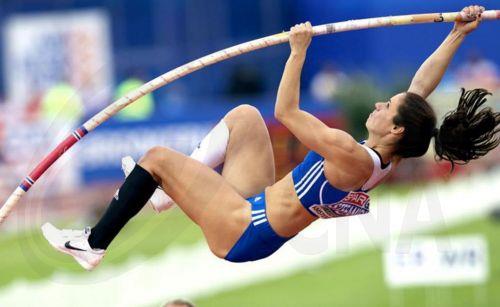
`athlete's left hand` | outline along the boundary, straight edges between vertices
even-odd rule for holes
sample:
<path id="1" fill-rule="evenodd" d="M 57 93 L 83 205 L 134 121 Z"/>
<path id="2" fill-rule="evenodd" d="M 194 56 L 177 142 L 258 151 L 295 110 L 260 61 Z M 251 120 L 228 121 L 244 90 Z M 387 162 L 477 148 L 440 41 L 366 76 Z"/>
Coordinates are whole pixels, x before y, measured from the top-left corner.
<path id="1" fill-rule="evenodd" d="M 307 23 L 302 23 L 294 26 L 290 29 L 289 40 L 291 48 L 291 52 L 299 54 L 305 54 L 310 43 L 312 38 L 313 32 L 312 26 L 310 22 L 305 22 Z"/>
<path id="2" fill-rule="evenodd" d="M 461 12 L 462 15 L 468 17 L 472 19 L 472 21 L 465 22 L 455 22 L 453 30 L 457 31 L 465 35 L 466 35 L 475 30 L 479 25 L 482 19 L 481 16 L 485 9 L 483 6 L 473 5 L 464 8 Z"/>

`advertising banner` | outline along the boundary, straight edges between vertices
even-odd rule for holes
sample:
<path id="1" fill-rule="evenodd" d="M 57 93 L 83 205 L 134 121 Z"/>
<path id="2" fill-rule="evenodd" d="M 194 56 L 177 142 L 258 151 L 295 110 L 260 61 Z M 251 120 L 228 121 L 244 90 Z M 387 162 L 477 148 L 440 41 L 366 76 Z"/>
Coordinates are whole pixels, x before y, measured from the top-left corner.
<path id="1" fill-rule="evenodd" d="M 487 241 L 481 236 L 450 236 L 452 237 L 428 238 L 414 238 L 410 240 L 401 240 L 390 244 L 386 247 L 384 261 L 386 282 L 392 287 L 436 285 L 473 284 L 483 283 L 487 280 L 489 271 Z"/>

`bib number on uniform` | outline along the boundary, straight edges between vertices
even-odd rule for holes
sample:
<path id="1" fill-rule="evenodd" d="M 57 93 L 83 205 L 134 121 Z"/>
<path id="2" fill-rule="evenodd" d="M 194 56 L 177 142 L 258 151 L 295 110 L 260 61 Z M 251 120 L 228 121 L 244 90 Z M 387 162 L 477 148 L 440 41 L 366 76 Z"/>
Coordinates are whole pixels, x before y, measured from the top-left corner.
<path id="1" fill-rule="evenodd" d="M 337 202 L 330 204 L 317 204 L 310 207 L 311 212 L 320 218 L 333 218 L 337 217 L 357 215 L 361 214 L 365 214 L 369 212 L 369 195 L 363 192 L 351 192 L 347 195 L 341 200 Z"/>

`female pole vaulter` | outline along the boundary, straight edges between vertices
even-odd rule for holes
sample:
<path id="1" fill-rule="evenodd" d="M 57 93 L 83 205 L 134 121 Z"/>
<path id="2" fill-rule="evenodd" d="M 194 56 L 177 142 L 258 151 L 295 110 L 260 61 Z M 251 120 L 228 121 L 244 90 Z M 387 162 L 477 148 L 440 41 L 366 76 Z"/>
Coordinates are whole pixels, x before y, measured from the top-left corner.
<path id="1" fill-rule="evenodd" d="M 415 75 L 407 92 L 397 94 L 384 102 L 377 102 L 366 122 L 368 138 L 360 144 L 346 132 L 329 127 L 299 107 L 300 76 L 312 35 L 310 22 L 291 27 L 290 42 L 291 52 L 285 67 L 278 91 L 274 116 L 289 129 L 310 151 L 302 163 L 280 180 L 275 183 L 274 162 L 269 135 L 263 120 L 258 111 L 251 106 L 243 105 L 231 110 L 206 137 L 190 158 L 168 148 L 156 147 L 149 150 L 135 166 L 115 195 L 101 220 L 92 228 L 88 227 L 81 231 L 60 230 L 47 223 L 41 228 L 49 243 L 60 251 L 71 255 L 88 271 L 99 265 L 110 244 L 127 222 L 140 211 L 159 186 L 202 230 L 211 251 L 218 257 L 234 262 L 254 261 L 267 257 L 272 254 L 291 238 L 319 218 L 330 218 L 368 213 L 369 207 L 369 191 L 374 188 L 405 158 L 421 156 L 426 152 L 433 137 L 437 156 L 452 163 L 464 163 L 482 156 L 498 145 L 500 114 L 482 106 L 489 92 L 481 89 L 463 91 L 456 109 L 447 114 L 441 126 L 436 128 L 436 116 L 426 99 L 437 86 L 453 56 L 467 35 L 478 27 L 484 7 L 470 6 L 462 10 L 476 20 L 469 22 L 456 22 L 451 32 L 433 54 L 424 62 Z M 211 168 L 223 163 L 224 167 L 220 175 Z"/>

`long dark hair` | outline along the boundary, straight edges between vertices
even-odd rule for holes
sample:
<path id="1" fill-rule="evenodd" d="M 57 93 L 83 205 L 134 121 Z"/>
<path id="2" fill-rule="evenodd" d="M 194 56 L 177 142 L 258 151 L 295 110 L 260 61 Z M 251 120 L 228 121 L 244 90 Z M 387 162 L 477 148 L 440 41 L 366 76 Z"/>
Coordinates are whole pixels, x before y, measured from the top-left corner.
<path id="1" fill-rule="evenodd" d="M 500 112 L 495 112 L 489 107 L 480 107 L 487 101 L 486 96 L 492 94 L 484 89 L 477 89 L 466 91 L 463 87 L 457 109 L 447 113 L 440 128 L 434 130 L 435 142 L 435 152 L 439 160 L 445 160 L 451 162 L 453 170 L 455 164 L 465 164 L 484 155 L 500 144 L 500 138 L 496 136 L 500 129 Z"/>
<path id="2" fill-rule="evenodd" d="M 393 154 L 403 158 L 416 157 L 423 156 L 427 151 L 436 126 L 436 116 L 434 111 L 428 102 L 419 95 L 408 91 L 405 95 L 404 101 L 398 108 L 397 115 L 393 118 L 393 122 L 395 125 L 404 127 L 403 135 L 396 145 Z"/>
<path id="3" fill-rule="evenodd" d="M 468 91 L 462 88 L 462 92 L 457 108 L 447 113 L 440 128 L 436 129 L 436 116 L 430 104 L 418 94 L 407 92 L 403 103 L 399 106 L 397 115 L 392 119 L 395 125 L 404 127 L 403 135 L 396 145 L 393 154 L 403 158 L 423 156 L 428 149 L 431 139 L 435 136 L 435 150 L 437 159 L 449 161 L 454 169 L 455 164 L 465 164 L 471 160 L 481 157 L 500 144 L 500 139 L 496 136 L 500 129 L 500 114 L 487 107 L 480 108 L 486 101 L 486 96 L 492 94 L 484 89 L 476 89 Z"/>

